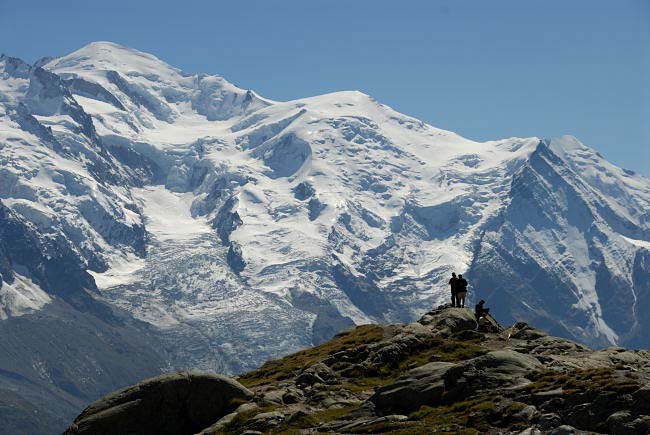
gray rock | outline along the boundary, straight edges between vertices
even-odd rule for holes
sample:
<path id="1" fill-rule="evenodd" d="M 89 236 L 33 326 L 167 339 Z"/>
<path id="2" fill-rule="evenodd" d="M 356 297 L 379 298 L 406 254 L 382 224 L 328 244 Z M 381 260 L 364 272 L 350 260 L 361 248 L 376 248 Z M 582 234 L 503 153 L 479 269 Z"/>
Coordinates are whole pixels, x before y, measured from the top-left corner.
<path id="1" fill-rule="evenodd" d="M 568 425 L 562 425 L 548 432 L 549 434 L 550 435 L 586 435 L 590 433 L 588 432 L 580 430 Z"/>
<path id="2" fill-rule="evenodd" d="M 589 351 L 587 347 L 567 339 L 550 336 L 543 336 L 534 340 L 530 341 L 527 345 L 531 354 L 536 354 L 545 355 L 549 354 L 556 355 L 563 355 L 575 352 Z"/>
<path id="3" fill-rule="evenodd" d="M 644 386 L 632 394 L 633 399 L 635 407 L 638 412 L 646 414 L 650 414 L 650 384 Z"/>
<path id="4" fill-rule="evenodd" d="M 283 402 L 283 396 L 286 392 L 286 390 L 279 389 L 281 390 L 273 390 L 265 392 L 263 396 L 265 400 L 271 402 L 275 404 L 282 404 Z"/>
<path id="5" fill-rule="evenodd" d="M 538 404 L 542 404 L 547 402 L 552 399 L 557 398 L 561 398 L 564 394 L 563 388 L 558 388 L 552 390 L 535 392 L 530 395 L 530 399 L 533 403 Z"/>
<path id="6" fill-rule="evenodd" d="M 509 333 L 510 338 L 526 340 L 532 340 L 540 338 L 546 336 L 547 334 L 540 330 L 531 326 L 524 322 L 516 322 L 510 329 L 509 327 L 510 335 Z"/>
<path id="7" fill-rule="evenodd" d="M 379 412 L 395 412 L 408 414 L 423 405 L 434 405 L 439 402 L 445 390 L 444 374 L 455 365 L 451 363 L 441 362 L 433 362 L 410 371 L 410 373 L 387 385 L 377 388 L 370 400 Z"/>
<path id="8" fill-rule="evenodd" d="M 567 413 L 566 420 L 569 423 L 578 427 L 591 429 L 595 429 L 595 427 L 599 422 L 597 416 L 594 411 L 592 403 L 584 403 L 576 406 Z"/>
<path id="9" fill-rule="evenodd" d="M 253 402 L 249 402 L 241 405 L 233 412 L 224 416 L 215 423 L 209 427 L 200 432 L 198 435 L 211 435 L 217 433 L 221 431 L 236 418 L 239 414 L 246 413 L 259 409 L 259 406 Z"/>
<path id="10" fill-rule="evenodd" d="M 477 390 L 519 386 L 528 383 L 524 376 L 540 369 L 542 365 L 536 358 L 510 350 L 497 350 L 458 364 L 448 370 L 444 376 L 447 395 L 455 400 L 474 394 Z"/>
<path id="11" fill-rule="evenodd" d="M 322 363 L 317 363 L 304 370 L 295 380 L 297 386 L 305 386 L 319 384 L 328 384 L 336 382 L 336 375 L 332 369 Z"/>
<path id="12" fill-rule="evenodd" d="M 194 372 L 177 372 L 149 379 L 133 386 L 110 394 L 88 406 L 64 434 L 69 435 L 85 434 L 100 435 L 135 433 L 143 435 L 178 434 L 194 434 L 235 410 L 239 405 L 241 400 L 251 400 L 254 394 L 232 379 L 217 375 Z"/>
<path id="13" fill-rule="evenodd" d="M 615 412 L 608 417 L 606 422 L 610 425 L 618 425 L 629 422 L 631 419 L 631 414 L 629 410 L 622 410 L 624 411 L 619 411 Z"/>
<path id="14" fill-rule="evenodd" d="M 355 428 L 357 431 L 365 426 L 368 426 L 381 423 L 392 422 L 400 422 L 408 420 L 408 417 L 404 415 L 388 415 L 383 417 L 375 418 L 367 418 L 358 420 L 351 423 L 340 428 L 340 432 L 346 432 Z"/>
<path id="15" fill-rule="evenodd" d="M 476 330 L 478 326 L 473 312 L 467 308 L 445 308 L 432 311 L 424 315 L 419 321 L 420 324 L 432 327 L 441 331 L 444 331 L 450 334 L 464 330 Z"/>
<path id="16" fill-rule="evenodd" d="M 650 433 L 650 416 L 646 415 L 642 415 L 636 419 L 631 423 L 631 427 L 632 425 L 638 434 L 646 434 Z"/>
<path id="17" fill-rule="evenodd" d="M 265 430 L 276 426 L 285 420 L 285 415 L 278 411 L 269 411 L 271 412 L 260 413 L 251 418 L 247 426 L 250 426 L 250 428 L 255 429 Z"/>
<path id="18" fill-rule="evenodd" d="M 615 435 L 632 435 L 636 434 L 636 430 L 630 425 L 627 424 L 631 422 L 632 417 L 630 412 L 626 410 L 622 411 L 619 411 L 612 414 L 607 418 L 606 423 L 608 427 L 610 432 Z"/>
<path id="19" fill-rule="evenodd" d="M 560 426 L 561 421 L 561 417 L 555 413 L 545 413 L 547 414 L 542 414 L 539 418 L 537 423 L 540 429 L 547 431 L 553 428 Z"/>
<path id="20" fill-rule="evenodd" d="M 513 422 L 531 422 L 535 417 L 538 413 L 537 409 L 534 406 L 530 405 L 520 411 L 514 414 L 511 418 Z"/>
<path id="21" fill-rule="evenodd" d="M 293 388 L 291 388 L 286 390 L 282 396 L 282 402 L 285 404 L 291 404 L 300 402 L 304 397 L 304 395 L 300 390 Z"/>

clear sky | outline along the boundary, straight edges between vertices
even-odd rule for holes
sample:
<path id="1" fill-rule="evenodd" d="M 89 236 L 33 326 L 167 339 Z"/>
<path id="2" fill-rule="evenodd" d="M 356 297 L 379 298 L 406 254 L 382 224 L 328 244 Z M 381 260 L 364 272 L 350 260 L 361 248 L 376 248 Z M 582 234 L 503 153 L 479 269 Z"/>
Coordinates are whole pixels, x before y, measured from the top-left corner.
<path id="1" fill-rule="evenodd" d="M 217 73 L 241 87 L 253 89 L 268 99 L 286 100 L 340 90 L 357 89 L 400 111 L 472 139 L 485 140 L 516 136 L 551 137 L 571 133 L 614 163 L 650 176 L 650 0 L 532 0 L 364 1 L 268 0 L 252 1 L 82 0 L 50 1 L 0 0 L 0 51 L 32 62 L 41 57 L 65 54 L 95 40 L 108 40 L 149 52 L 188 72 Z"/>

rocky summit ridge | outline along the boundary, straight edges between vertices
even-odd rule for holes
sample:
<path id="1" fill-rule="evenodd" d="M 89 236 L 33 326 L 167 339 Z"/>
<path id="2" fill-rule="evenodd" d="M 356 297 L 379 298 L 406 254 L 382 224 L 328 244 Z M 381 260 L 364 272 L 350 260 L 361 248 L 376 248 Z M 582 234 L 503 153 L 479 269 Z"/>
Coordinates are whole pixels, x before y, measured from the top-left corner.
<path id="1" fill-rule="evenodd" d="M 310 434 L 315 433 L 360 434 L 384 433 L 409 435 L 434 433 L 491 434 L 578 434 L 585 433 L 646 434 L 650 431 L 650 351 L 611 347 L 601 350 L 594 350 L 566 339 L 551 336 L 523 322 L 504 328 L 495 321 L 478 324 L 470 309 L 442 306 L 424 315 L 416 323 L 382 325 L 368 324 L 340 333 L 326 343 L 266 363 L 259 368 L 234 379 L 196 372 L 180 372 L 157 377 L 111 394 L 91 404 L 72 424 L 64 435 L 133 433 L 144 434 Z"/>

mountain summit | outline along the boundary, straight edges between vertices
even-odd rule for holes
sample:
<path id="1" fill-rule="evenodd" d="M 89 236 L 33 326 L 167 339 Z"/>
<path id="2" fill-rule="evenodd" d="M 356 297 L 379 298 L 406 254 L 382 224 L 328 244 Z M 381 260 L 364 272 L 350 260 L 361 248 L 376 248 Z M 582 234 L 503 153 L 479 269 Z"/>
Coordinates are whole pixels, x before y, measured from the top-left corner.
<path id="1" fill-rule="evenodd" d="M 183 73 L 147 53 L 100 41 L 61 58 L 47 59 L 32 65 L 7 56 L 0 57 L 0 342 L 0 389 L 7 392 L 14 419 L 32 420 L 33 409 L 41 410 L 43 423 L 74 414 L 84 403 L 108 391 L 162 371 L 191 368 L 231 374 L 255 367 L 262 361 L 325 341 L 341 329 L 369 322 L 410 321 L 448 298 L 447 278 L 453 270 L 464 274 L 470 282 L 469 300 L 486 299 L 498 317 L 509 323 L 522 319 L 554 334 L 594 346 L 621 345 L 647 348 L 650 304 L 650 180 L 611 164 L 572 136 L 557 139 L 515 138 L 479 143 L 403 115 L 359 92 L 342 92 L 285 102 L 271 101 L 216 76 Z"/>

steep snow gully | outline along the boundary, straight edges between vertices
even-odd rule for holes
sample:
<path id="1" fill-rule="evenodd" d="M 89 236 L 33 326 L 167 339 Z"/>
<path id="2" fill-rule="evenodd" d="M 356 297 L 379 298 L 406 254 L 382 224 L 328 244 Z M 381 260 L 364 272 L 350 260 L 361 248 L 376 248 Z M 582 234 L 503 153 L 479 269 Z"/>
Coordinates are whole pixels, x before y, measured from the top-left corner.
<path id="1" fill-rule="evenodd" d="M 484 297 L 506 324 L 523 319 L 554 334 L 597 346 L 648 347 L 650 296 L 650 180 L 615 166 L 571 136 L 554 139 L 514 138 L 478 143 L 399 113 L 360 92 L 342 92 L 285 102 L 271 101 L 216 76 L 184 73 L 151 55 L 108 42 L 96 42 L 64 57 L 44 59 L 33 65 L 2 55 L 0 62 L 0 349 L 0 416 L 40 427 L 64 427 L 84 403 L 106 392 L 162 371 L 191 368 L 233 373 L 256 367 L 261 361 L 327 340 L 340 329 L 367 322 L 412 321 L 432 306 L 447 300 L 446 281 L 452 270 L 466 274 L 472 285 L 469 298 Z"/>

